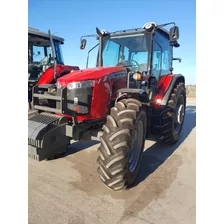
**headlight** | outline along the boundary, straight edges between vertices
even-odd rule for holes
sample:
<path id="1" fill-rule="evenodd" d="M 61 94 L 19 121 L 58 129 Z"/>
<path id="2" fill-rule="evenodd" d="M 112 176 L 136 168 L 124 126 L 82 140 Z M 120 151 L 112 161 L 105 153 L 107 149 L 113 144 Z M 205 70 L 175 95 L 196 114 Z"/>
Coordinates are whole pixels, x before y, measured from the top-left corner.
<path id="1" fill-rule="evenodd" d="M 142 74 L 140 72 L 136 72 L 133 76 L 133 80 L 134 78 L 137 82 L 138 81 L 142 80 Z"/>
<path id="2" fill-rule="evenodd" d="M 86 88 L 93 87 L 94 83 L 94 81 L 92 80 L 86 80 L 88 81 L 73 82 L 68 84 L 67 87 L 69 90 L 81 88 Z"/>

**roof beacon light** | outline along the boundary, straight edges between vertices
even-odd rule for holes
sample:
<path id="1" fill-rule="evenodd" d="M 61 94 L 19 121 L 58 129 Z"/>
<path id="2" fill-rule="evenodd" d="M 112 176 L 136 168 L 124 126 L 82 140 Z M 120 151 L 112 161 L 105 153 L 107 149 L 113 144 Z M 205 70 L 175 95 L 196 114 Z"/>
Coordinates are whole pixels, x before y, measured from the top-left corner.
<path id="1" fill-rule="evenodd" d="M 102 35 L 105 35 L 109 33 L 107 31 L 103 29 L 104 30 L 101 30 Z"/>
<path id="2" fill-rule="evenodd" d="M 149 22 L 145 24 L 144 25 L 142 28 L 148 30 L 150 30 L 157 26 L 158 25 L 154 22 Z"/>

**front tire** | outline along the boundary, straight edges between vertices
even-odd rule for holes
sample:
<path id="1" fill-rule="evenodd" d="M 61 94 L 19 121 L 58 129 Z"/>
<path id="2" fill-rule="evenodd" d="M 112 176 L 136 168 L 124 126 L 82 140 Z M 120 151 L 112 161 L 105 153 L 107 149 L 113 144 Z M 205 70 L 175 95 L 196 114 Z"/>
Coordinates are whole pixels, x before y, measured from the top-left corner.
<path id="1" fill-rule="evenodd" d="M 117 103 L 111 110 L 111 114 L 107 116 L 107 121 L 103 128 L 103 134 L 101 138 L 101 143 L 98 149 L 99 153 L 98 162 L 98 171 L 100 178 L 105 185 L 109 188 L 116 191 L 125 189 L 132 186 L 137 176 L 139 169 L 145 140 L 147 119 L 146 117 L 146 113 L 142 106 L 141 102 L 135 99 L 123 99 Z"/>

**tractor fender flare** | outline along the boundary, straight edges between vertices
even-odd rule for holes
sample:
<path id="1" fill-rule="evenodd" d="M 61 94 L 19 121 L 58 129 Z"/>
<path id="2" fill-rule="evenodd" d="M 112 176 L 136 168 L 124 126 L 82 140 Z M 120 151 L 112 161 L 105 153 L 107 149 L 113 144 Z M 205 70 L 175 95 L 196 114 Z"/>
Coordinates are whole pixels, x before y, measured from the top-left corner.
<path id="1" fill-rule="evenodd" d="M 160 105 L 162 106 L 166 106 L 168 102 L 168 101 L 173 89 L 177 83 L 181 82 L 185 84 L 185 77 L 181 74 L 175 74 L 172 79 L 166 91 L 164 96 L 163 97 Z"/>
<path id="2" fill-rule="evenodd" d="M 52 65 L 51 67 L 47 68 L 43 73 L 39 79 L 38 81 L 38 85 L 43 84 L 49 84 L 53 82 L 54 80 L 54 70 Z M 57 64 L 56 68 L 57 78 L 61 77 L 62 76 L 67 74 L 73 70 L 79 70 L 79 67 L 75 66 L 71 66 L 65 65 Z"/>
<path id="3" fill-rule="evenodd" d="M 142 89 L 136 89 L 126 88 L 122 88 L 117 91 L 118 97 L 117 97 L 115 102 L 117 102 L 122 99 L 125 98 L 134 98 L 138 100 L 144 104 L 144 103 L 148 103 L 149 101 L 148 95 L 146 91 Z"/>

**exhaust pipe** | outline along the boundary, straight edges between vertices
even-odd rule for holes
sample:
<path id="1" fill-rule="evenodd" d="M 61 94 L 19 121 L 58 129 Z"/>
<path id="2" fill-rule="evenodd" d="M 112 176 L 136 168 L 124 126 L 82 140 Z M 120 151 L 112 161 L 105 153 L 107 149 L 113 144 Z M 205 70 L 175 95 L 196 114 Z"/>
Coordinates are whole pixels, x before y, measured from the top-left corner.
<path id="1" fill-rule="evenodd" d="M 102 57 L 103 45 L 103 36 L 100 30 L 96 27 L 96 31 L 98 35 L 99 39 L 99 50 L 98 61 L 98 65 L 99 67 L 103 65 Z"/>
<path id="2" fill-rule="evenodd" d="M 49 28 L 48 32 L 50 41 L 51 49 L 51 51 L 53 59 L 54 67 L 54 77 L 55 83 L 57 79 L 56 74 L 56 69 L 57 63 L 55 59 L 55 51 L 53 39 Z"/>

